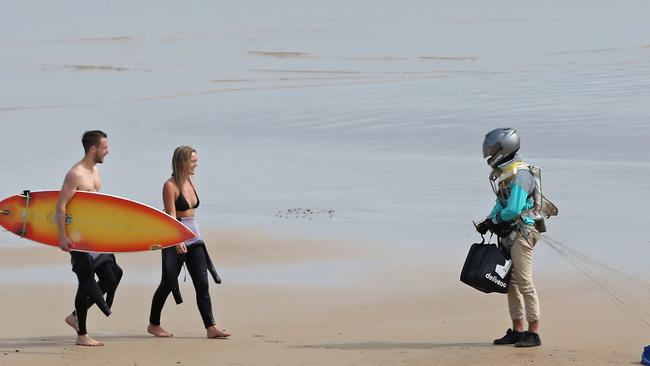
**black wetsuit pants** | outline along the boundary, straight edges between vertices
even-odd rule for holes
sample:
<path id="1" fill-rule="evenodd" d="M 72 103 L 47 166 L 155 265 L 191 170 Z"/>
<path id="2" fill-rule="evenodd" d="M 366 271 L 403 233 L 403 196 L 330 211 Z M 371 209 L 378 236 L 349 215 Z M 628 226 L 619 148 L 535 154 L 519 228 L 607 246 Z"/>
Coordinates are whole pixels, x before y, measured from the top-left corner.
<path id="1" fill-rule="evenodd" d="M 154 294 L 152 301 L 150 316 L 150 323 L 154 325 L 160 325 L 160 319 L 163 307 L 167 298 L 172 291 L 177 289 L 177 278 L 182 268 L 183 263 L 185 263 L 192 280 L 196 294 L 196 302 L 204 324 L 206 328 L 215 325 L 209 291 L 208 272 L 208 258 L 206 258 L 206 249 L 204 244 L 192 244 L 187 247 L 187 254 L 178 254 L 175 247 L 166 248 L 162 250 L 162 275 L 161 282 Z M 177 303 L 183 302 L 178 295 Z"/>
<path id="2" fill-rule="evenodd" d="M 93 260 L 90 254 L 84 252 L 70 251 L 73 272 L 77 275 L 78 281 L 78 287 L 75 299 L 75 313 L 78 325 L 78 335 L 83 335 L 87 334 L 86 325 L 86 321 L 88 309 L 94 304 L 107 316 L 111 314 L 110 306 L 111 307 L 116 289 L 123 275 L 122 269 L 117 265 L 114 254 L 102 254 Z M 108 294 L 105 300 L 103 294 Z M 96 281 L 95 274 L 96 274 L 99 281 Z"/>

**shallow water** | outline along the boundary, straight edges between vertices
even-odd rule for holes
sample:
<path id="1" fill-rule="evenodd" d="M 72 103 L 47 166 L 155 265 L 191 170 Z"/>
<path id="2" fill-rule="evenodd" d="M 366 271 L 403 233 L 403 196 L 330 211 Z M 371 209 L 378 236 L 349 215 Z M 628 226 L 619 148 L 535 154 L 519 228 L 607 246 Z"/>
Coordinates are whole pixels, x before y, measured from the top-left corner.
<path id="1" fill-rule="evenodd" d="M 171 152 L 177 145 L 190 144 L 200 152 L 196 179 L 201 202 L 198 218 L 203 227 L 243 227 L 311 237 L 351 238 L 366 242 L 378 242 L 435 262 L 443 252 L 462 264 L 467 246 L 476 239 L 471 222 L 489 213 L 493 200 L 480 150 L 484 134 L 495 127 L 516 126 L 523 139 L 522 157 L 543 167 L 545 192 L 560 206 L 560 216 L 546 223 L 552 236 L 634 272 L 642 270 L 650 248 L 645 222 L 650 172 L 650 106 L 650 6 L 647 1 L 501 2 L 456 1 L 358 2 L 261 1 L 172 3 L 87 1 L 62 4 L 25 1 L 3 4 L 0 13 L 0 76 L 5 92 L 0 94 L 0 121 L 4 138 L 0 163 L 4 168 L 0 195 L 60 187 L 64 172 L 81 157 L 80 134 L 87 129 L 101 128 L 109 133 L 111 152 L 102 168 L 102 190 L 161 207 L 161 184 L 169 175 Z M 539 250 L 539 270 L 562 268 L 547 252 Z M 332 213 L 286 218 L 281 213 L 293 209 Z M 21 242 L 9 233 L 0 233 L 0 242 L 16 245 Z"/>

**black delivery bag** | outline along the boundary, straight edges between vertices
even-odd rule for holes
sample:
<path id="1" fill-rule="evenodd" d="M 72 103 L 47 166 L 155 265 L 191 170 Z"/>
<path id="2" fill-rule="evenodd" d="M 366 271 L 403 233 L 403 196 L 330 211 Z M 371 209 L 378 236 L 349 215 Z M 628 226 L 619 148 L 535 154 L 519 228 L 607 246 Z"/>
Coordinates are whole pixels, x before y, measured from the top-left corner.
<path id="1" fill-rule="evenodd" d="M 483 243 L 475 243 L 471 246 L 461 273 L 460 280 L 464 283 L 476 289 L 485 293 L 490 293 L 494 292 L 503 293 L 507 293 L 511 270 L 512 261 L 504 254 L 496 244 L 487 244 Z"/>

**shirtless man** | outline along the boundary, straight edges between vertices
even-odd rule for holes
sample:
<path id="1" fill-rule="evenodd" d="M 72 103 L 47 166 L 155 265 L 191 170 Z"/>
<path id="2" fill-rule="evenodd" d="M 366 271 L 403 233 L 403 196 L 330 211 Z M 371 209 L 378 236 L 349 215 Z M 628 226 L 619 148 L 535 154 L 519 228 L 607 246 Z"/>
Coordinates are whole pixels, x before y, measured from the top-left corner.
<path id="1" fill-rule="evenodd" d="M 116 288 L 122 276 L 122 271 L 116 262 L 113 254 L 90 253 L 75 251 L 75 244 L 67 235 L 65 230 L 66 220 L 66 206 L 77 190 L 96 192 L 100 190 L 100 181 L 98 169 L 95 165 L 103 163 L 105 156 L 109 154 L 107 135 L 101 131 L 95 130 L 85 132 L 82 137 L 82 143 L 85 153 L 84 157 L 69 170 L 65 177 L 56 208 L 56 217 L 59 234 L 59 245 L 62 250 L 70 253 L 73 272 L 77 275 L 79 283 L 75 299 L 75 310 L 65 318 L 66 323 L 77 331 L 77 337 L 76 344 L 84 346 L 102 346 L 104 344 L 88 336 L 86 329 L 86 319 L 88 308 L 94 304 L 107 316 L 111 313 L 110 308 Z M 99 283 L 95 279 L 95 273 L 99 279 Z M 107 298 L 102 297 L 107 292 Z"/>

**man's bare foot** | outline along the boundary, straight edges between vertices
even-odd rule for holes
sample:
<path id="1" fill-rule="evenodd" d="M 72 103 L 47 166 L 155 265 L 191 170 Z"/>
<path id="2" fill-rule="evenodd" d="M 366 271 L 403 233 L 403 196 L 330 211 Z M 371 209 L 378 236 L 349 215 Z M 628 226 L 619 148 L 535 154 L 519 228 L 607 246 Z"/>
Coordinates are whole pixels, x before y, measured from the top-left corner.
<path id="1" fill-rule="evenodd" d="M 161 326 L 157 325 L 150 324 L 147 328 L 147 332 L 157 337 L 173 337 L 173 334 L 169 333 L 162 328 Z"/>
<path id="2" fill-rule="evenodd" d="M 77 338 L 76 345 L 85 346 L 96 347 L 103 346 L 104 344 L 90 337 L 90 336 L 86 334 L 84 335 L 79 335 Z"/>
<path id="3" fill-rule="evenodd" d="M 207 328 L 206 327 L 207 334 L 207 338 L 211 339 L 222 338 L 226 338 L 232 335 L 224 330 L 218 328 L 214 325 L 211 326 Z"/>
<path id="4" fill-rule="evenodd" d="M 65 318 L 65 322 L 76 331 L 78 331 L 78 322 L 75 314 L 73 313 L 72 313 Z"/>

